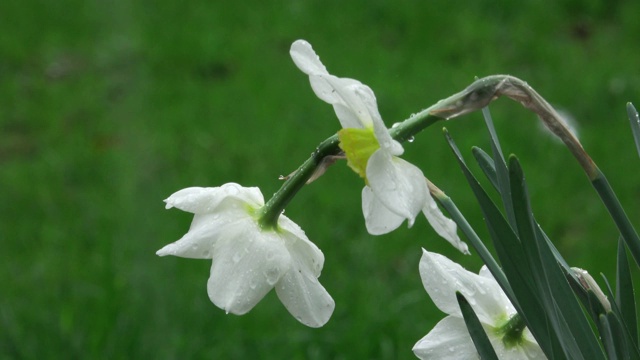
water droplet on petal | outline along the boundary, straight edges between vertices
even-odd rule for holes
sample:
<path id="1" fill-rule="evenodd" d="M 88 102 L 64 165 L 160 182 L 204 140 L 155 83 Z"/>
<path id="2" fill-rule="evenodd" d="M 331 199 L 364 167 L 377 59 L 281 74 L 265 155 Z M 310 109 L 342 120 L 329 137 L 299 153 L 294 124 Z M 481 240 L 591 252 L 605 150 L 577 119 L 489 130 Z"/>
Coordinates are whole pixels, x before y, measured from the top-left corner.
<path id="1" fill-rule="evenodd" d="M 257 280 L 254 278 L 253 277 L 250 281 L 249 286 L 252 290 L 255 290 L 257 286 Z"/>
<path id="2" fill-rule="evenodd" d="M 280 273 L 280 271 L 279 267 L 274 267 L 264 271 L 264 275 L 268 284 L 273 286 L 278 281 Z"/>

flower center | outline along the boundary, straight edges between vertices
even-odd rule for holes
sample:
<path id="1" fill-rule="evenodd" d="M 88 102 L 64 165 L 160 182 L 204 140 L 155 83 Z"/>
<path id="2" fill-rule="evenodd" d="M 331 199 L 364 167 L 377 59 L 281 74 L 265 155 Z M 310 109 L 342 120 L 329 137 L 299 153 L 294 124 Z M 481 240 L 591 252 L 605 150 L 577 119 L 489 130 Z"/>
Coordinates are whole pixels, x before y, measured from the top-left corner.
<path id="1" fill-rule="evenodd" d="M 501 326 L 498 327 L 496 333 L 502 340 L 506 348 L 511 348 L 520 345 L 524 341 L 523 332 L 526 327 L 524 320 L 518 313 L 516 313 Z"/>
<path id="2" fill-rule="evenodd" d="M 341 129 L 338 133 L 339 141 L 340 139 L 339 147 L 344 151 L 347 158 L 348 166 L 366 181 L 366 168 L 368 160 L 373 153 L 380 148 L 380 146 L 375 136 L 373 128 L 347 128 Z"/>

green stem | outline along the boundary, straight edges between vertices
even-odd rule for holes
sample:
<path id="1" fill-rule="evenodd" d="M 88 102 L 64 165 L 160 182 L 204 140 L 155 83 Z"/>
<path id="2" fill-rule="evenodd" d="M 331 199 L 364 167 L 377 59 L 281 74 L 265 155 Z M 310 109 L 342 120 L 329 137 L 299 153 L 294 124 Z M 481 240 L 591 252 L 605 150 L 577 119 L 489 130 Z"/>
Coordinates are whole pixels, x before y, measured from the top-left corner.
<path id="1" fill-rule="evenodd" d="M 322 142 L 305 162 L 286 180 L 282 186 L 265 205 L 261 210 L 261 214 L 259 222 L 262 227 L 268 229 L 276 229 L 278 218 L 285 208 L 295 195 L 305 184 L 322 162 L 325 157 L 340 153 L 338 135 L 333 135 Z"/>
<path id="2" fill-rule="evenodd" d="M 260 211 L 259 222 L 262 227 L 266 229 L 276 229 L 278 218 L 290 201 L 294 198 L 297 193 L 323 164 L 323 160 L 329 156 L 334 156 L 341 153 L 339 146 L 339 140 L 337 135 L 333 135 L 322 142 L 305 162 L 286 180 L 282 186 L 265 205 Z M 442 119 L 441 118 L 430 114 L 430 107 L 412 116 L 408 119 L 390 129 L 390 133 L 393 138 L 398 141 L 403 142 L 413 137 L 413 136 L 427 127 Z"/>

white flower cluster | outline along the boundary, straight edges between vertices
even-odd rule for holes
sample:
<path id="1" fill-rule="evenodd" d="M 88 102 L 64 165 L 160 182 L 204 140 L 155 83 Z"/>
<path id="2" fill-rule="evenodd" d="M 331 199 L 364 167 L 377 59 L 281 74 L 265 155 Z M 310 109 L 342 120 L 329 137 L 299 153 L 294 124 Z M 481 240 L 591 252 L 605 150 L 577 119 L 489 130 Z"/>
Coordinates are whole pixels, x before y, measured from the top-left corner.
<path id="1" fill-rule="evenodd" d="M 178 191 L 165 200 L 167 209 L 173 207 L 195 214 L 190 229 L 181 239 L 160 249 L 157 254 L 199 259 L 212 259 L 212 264 L 207 289 L 211 301 L 226 312 L 239 315 L 247 313 L 273 288 L 288 311 L 300 322 L 311 327 L 321 327 L 330 319 L 335 306 L 334 301 L 318 280 L 324 263 L 324 256 L 320 249 L 309 240 L 301 228 L 283 214 L 279 216 L 275 228 L 262 227 L 260 221 L 264 200 L 260 189 L 229 183 L 219 187 L 207 188 L 193 187 Z M 351 167 L 365 179 L 365 185 L 362 191 L 362 206 L 367 232 L 376 235 L 388 233 L 399 227 L 406 220 L 411 227 L 421 211 L 436 232 L 463 253 L 468 253 L 467 245 L 459 239 L 455 223 L 443 215 L 430 193 L 423 172 L 414 165 L 400 158 L 404 151 L 402 145 L 392 138 L 379 113 L 374 93 L 369 87 L 356 80 L 331 76 L 307 41 L 299 40 L 292 44 L 290 54 L 297 67 L 309 76 L 312 89 L 319 98 L 332 105 L 343 129 L 339 132 L 340 144 Z M 448 359 L 474 358 L 476 353 L 455 300 L 455 292 L 460 291 L 469 299 L 483 324 L 490 330 L 516 312 L 498 285 L 484 267 L 479 275 L 472 274 L 440 255 L 424 251 L 420 269 L 425 288 L 438 307 L 449 315 L 413 348 L 419 358 Z M 544 357 L 528 332 L 521 347 L 506 350 L 498 336 L 492 336 L 491 340 L 498 350 L 520 355 L 508 358 Z"/>

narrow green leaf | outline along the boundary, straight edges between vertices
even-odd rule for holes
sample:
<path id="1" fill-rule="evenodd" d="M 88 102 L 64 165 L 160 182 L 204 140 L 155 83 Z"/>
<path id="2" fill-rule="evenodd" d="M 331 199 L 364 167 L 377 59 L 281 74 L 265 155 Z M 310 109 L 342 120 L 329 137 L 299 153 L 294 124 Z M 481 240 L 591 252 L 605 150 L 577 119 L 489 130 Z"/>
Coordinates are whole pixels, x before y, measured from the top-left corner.
<path id="1" fill-rule="evenodd" d="M 635 319 L 626 319 L 622 314 L 621 310 L 616 301 L 610 301 L 611 310 L 606 315 L 610 317 L 609 321 L 617 326 L 614 333 L 616 340 L 625 340 L 617 345 L 623 349 L 617 353 L 625 355 L 620 357 L 626 359 L 640 360 L 640 350 L 636 344 L 637 340 L 630 332 L 630 324 L 635 326 Z M 602 273 L 602 277 L 606 285 L 606 288 L 608 299 L 614 299 L 613 291 L 607 278 Z M 615 323 L 611 318 L 611 314 L 615 315 Z M 629 323 L 634 320 L 634 324 Z"/>
<path id="2" fill-rule="evenodd" d="M 435 198 L 445 209 L 448 213 L 451 219 L 456 223 L 458 227 L 478 254 L 484 263 L 498 282 L 500 284 L 504 287 L 506 286 L 505 293 L 512 293 L 512 290 L 505 275 L 497 262 L 493 257 L 482 241 L 452 200 L 447 196 L 435 196 Z"/>
<path id="3" fill-rule="evenodd" d="M 640 359 L 640 354 L 631 337 L 623 323 L 622 319 L 616 312 L 610 312 L 606 314 L 614 341 L 615 351 L 619 359 L 623 359 L 636 360 Z"/>
<path id="4" fill-rule="evenodd" d="M 484 174 L 489 180 L 495 189 L 499 191 L 498 179 L 496 173 L 495 164 L 493 160 L 485 151 L 478 147 L 472 147 L 472 153 Z"/>
<path id="5" fill-rule="evenodd" d="M 461 310 L 462 315 L 473 342 L 482 360 L 499 360 L 484 329 L 473 309 L 464 296 L 460 292 L 456 292 L 456 297 Z"/>
<path id="6" fill-rule="evenodd" d="M 538 295 L 534 292 L 535 287 L 532 280 L 530 270 L 521 248 L 519 240 L 506 220 L 467 167 L 455 143 L 446 130 L 444 129 L 446 139 L 451 148 L 481 207 L 492 240 L 505 274 L 511 287 L 502 283 L 500 279 L 496 278 L 518 312 L 525 320 L 529 329 L 532 333 L 545 353 L 551 358 L 556 354 L 559 347 L 557 336 L 548 325 L 546 317 Z M 509 292 L 510 287 L 513 292 Z"/>
<path id="7" fill-rule="evenodd" d="M 635 295 L 634 288 L 626 252 L 625 246 L 621 238 L 618 243 L 617 267 L 616 276 L 616 292 L 615 301 L 620 311 L 620 317 L 625 323 L 629 331 L 635 347 L 638 348 L 638 336 L 637 317 Z"/>
<path id="8" fill-rule="evenodd" d="M 592 181 L 592 184 L 598 193 L 615 223 L 632 255 L 637 265 L 640 266 L 640 237 L 631 223 L 618 199 L 605 176 L 598 168 L 597 170 L 597 174 Z"/>
<path id="9" fill-rule="evenodd" d="M 596 336 L 593 332 L 588 320 L 565 277 L 564 273 L 558 263 L 555 255 L 544 238 L 537 235 L 535 230 L 536 224 L 531 210 L 525 178 L 521 167 L 516 157 L 512 155 L 509 159 L 509 168 L 514 214 L 520 239 L 525 252 L 527 261 L 532 268 L 532 276 L 546 312 L 549 316 L 552 325 L 556 331 L 567 357 L 579 359 L 593 359 L 604 358 Z"/>
<path id="10" fill-rule="evenodd" d="M 629 102 L 627 105 L 627 111 L 631 126 L 632 132 L 638 153 L 640 156 L 640 117 L 638 113 L 633 104 Z"/>
<path id="11" fill-rule="evenodd" d="M 617 354 L 615 350 L 616 348 L 613 334 L 611 330 L 609 320 L 606 315 L 603 314 L 599 316 L 599 326 L 601 338 L 608 356 L 608 360 L 617 360 L 618 358 Z"/>
<path id="12" fill-rule="evenodd" d="M 488 107 L 484 107 L 482 111 L 486 126 L 490 135 L 494 163 L 496 171 L 498 188 L 509 224 L 515 229 L 516 225 L 515 220 L 513 217 L 513 212 L 511 200 L 511 192 L 509 182 L 509 176 L 507 167 L 493 123 L 491 115 Z"/>

